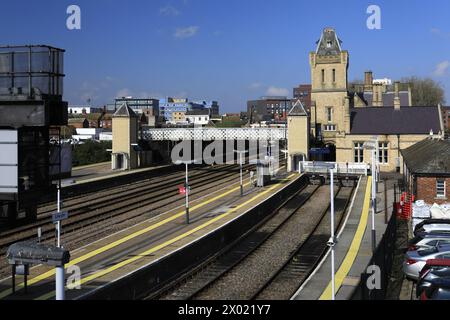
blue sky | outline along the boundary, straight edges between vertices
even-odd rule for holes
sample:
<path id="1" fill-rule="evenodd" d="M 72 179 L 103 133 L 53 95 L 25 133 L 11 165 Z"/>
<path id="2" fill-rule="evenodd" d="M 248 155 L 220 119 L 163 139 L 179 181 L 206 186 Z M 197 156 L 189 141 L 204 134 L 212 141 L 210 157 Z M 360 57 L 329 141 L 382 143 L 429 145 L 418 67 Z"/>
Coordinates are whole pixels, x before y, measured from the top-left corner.
<path id="1" fill-rule="evenodd" d="M 388 77 L 394 79 L 414 75 L 431 77 L 445 85 L 447 100 L 450 104 L 450 0 L 418 0 L 374 1 L 356 0 L 335 1 L 271 0 L 86 0 L 32 0 L 26 1 L 3 1 L 0 16 L 0 40 L 2 44 L 48 44 L 66 49 L 65 66 L 65 99 L 71 104 L 84 104 L 89 97 L 95 105 L 111 103 L 116 96 L 124 95 L 165 97 L 172 96 L 219 100 L 223 112 L 236 112 L 245 109 L 247 100 L 274 93 L 292 93 L 292 87 L 311 81 L 307 54 L 314 49 L 324 27 L 335 27 L 343 43 L 343 48 L 350 51 L 349 80 L 362 79 L 365 70 L 372 69 L 376 78 Z M 366 27 L 367 7 L 371 4 L 380 5 L 382 15 L 382 30 L 370 30 Z M 70 31 L 66 27 L 66 9 L 71 3 L 81 7 L 81 30 Z"/>

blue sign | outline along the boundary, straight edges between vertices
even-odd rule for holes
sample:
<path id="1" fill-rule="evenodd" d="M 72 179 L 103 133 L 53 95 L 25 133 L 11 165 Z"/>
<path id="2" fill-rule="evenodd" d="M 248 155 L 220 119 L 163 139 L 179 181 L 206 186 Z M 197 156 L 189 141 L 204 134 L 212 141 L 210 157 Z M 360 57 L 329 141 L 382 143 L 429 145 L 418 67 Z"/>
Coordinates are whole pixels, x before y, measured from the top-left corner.
<path id="1" fill-rule="evenodd" d="M 330 150 L 327 148 L 314 148 L 310 149 L 310 151 L 311 154 L 317 154 L 315 155 L 320 154 L 324 155 L 326 154 L 330 154 Z"/>
<path id="2" fill-rule="evenodd" d="M 62 212 L 58 212 L 53 214 L 52 217 L 53 223 L 57 223 L 56 222 L 64 220 L 68 218 L 68 212 L 66 211 Z"/>

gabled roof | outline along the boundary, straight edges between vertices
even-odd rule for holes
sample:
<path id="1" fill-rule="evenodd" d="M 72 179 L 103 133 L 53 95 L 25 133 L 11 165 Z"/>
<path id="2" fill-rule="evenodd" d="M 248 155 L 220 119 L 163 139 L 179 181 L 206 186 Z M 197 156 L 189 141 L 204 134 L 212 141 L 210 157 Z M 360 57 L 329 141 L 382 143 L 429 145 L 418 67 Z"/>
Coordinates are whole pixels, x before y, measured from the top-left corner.
<path id="1" fill-rule="evenodd" d="M 124 103 L 123 103 L 121 107 L 114 113 L 113 118 L 120 117 L 134 118 L 138 118 L 138 117 L 134 111 L 130 108 L 126 102 Z"/>
<path id="2" fill-rule="evenodd" d="M 308 114 L 305 109 L 300 99 L 298 99 L 290 110 L 288 114 L 288 116 L 308 116 Z"/>
<path id="3" fill-rule="evenodd" d="M 318 45 L 316 51 L 317 55 L 337 55 L 341 53 L 341 45 L 342 41 L 338 38 L 336 33 L 334 29 L 332 28 L 325 28 L 322 34 L 320 39 L 317 43 Z"/>
<path id="4" fill-rule="evenodd" d="M 394 104 L 395 92 L 384 92 L 386 93 L 382 93 L 383 106 L 393 106 Z M 404 91 L 400 91 L 399 94 L 400 102 L 401 106 L 409 106 L 409 92 Z M 361 95 L 363 95 L 364 99 L 369 107 L 373 106 L 373 92 L 365 92 Z"/>
<path id="5" fill-rule="evenodd" d="M 404 161 L 411 173 L 427 175 L 433 174 L 446 175 L 450 176 L 450 140 L 432 139 L 428 138 L 406 149 L 401 151 Z"/>
<path id="6" fill-rule="evenodd" d="M 351 117 L 351 134 L 356 135 L 370 135 L 374 134 L 378 135 L 397 134 L 429 134 L 432 129 L 435 134 L 441 131 L 441 125 L 438 107 L 401 107 L 400 111 L 392 107 L 364 107 L 362 108 L 354 108 L 350 109 Z"/>

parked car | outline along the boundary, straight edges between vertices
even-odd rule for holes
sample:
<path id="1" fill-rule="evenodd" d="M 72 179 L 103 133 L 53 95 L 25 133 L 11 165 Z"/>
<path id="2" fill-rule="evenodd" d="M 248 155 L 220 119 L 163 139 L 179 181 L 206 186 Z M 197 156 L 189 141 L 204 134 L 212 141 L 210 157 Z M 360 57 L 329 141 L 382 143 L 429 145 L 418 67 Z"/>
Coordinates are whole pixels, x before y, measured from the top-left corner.
<path id="1" fill-rule="evenodd" d="M 424 290 L 431 288 L 433 280 L 440 278 L 446 278 L 450 279 L 450 259 L 433 259 L 427 261 L 426 264 L 419 274 L 420 277 L 417 283 L 416 289 L 416 293 L 417 297 L 421 296 Z"/>
<path id="2" fill-rule="evenodd" d="M 409 241 L 407 251 L 415 251 L 421 249 L 431 248 L 435 247 L 439 245 L 450 245 L 450 233 L 429 233 L 421 232 Z"/>
<path id="3" fill-rule="evenodd" d="M 426 264 L 427 260 L 434 259 L 450 259 L 450 245 L 443 246 L 437 246 L 433 248 L 421 249 L 414 251 L 410 251 L 406 252 L 405 257 L 403 264 L 403 270 L 406 277 L 411 280 L 416 281 L 419 279 L 419 274 Z"/>
<path id="4" fill-rule="evenodd" d="M 448 278 L 439 278 L 431 280 L 431 282 L 430 287 L 422 291 L 421 296 L 420 295 L 421 300 L 450 300 L 450 279 Z"/>
<path id="5" fill-rule="evenodd" d="M 417 230 L 422 228 L 423 226 L 433 224 L 450 224 L 450 219 L 433 219 L 429 218 L 431 219 L 427 219 L 416 225 L 415 230 L 414 229 L 415 233 Z"/>
<path id="6" fill-rule="evenodd" d="M 414 231 L 414 235 L 417 235 L 424 232 L 426 233 L 437 232 L 446 232 L 450 233 L 450 220 L 436 219 L 429 219 L 420 223 L 416 226 Z"/>

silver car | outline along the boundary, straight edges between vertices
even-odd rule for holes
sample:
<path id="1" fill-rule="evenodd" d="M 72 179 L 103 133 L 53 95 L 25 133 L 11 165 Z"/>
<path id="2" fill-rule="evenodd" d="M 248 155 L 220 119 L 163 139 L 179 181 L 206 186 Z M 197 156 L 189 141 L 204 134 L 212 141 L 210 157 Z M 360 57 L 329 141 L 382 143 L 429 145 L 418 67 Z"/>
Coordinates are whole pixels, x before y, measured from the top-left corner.
<path id="1" fill-rule="evenodd" d="M 437 246 L 450 245 L 450 233 L 420 233 L 411 240 L 408 245 L 408 251 L 414 251 L 422 249 L 433 248 Z"/>
<path id="2" fill-rule="evenodd" d="M 445 245 L 443 246 L 437 246 L 433 248 L 421 249 L 414 251 L 408 251 L 405 255 L 405 259 L 403 263 L 403 271 L 407 278 L 414 281 L 418 281 L 420 271 L 422 270 L 428 260 L 433 259 L 450 259 L 450 245 Z"/>

